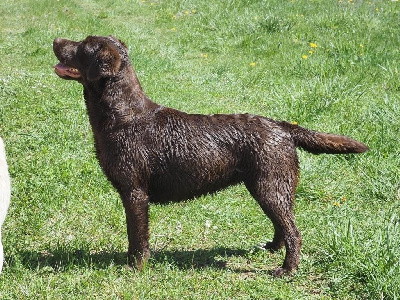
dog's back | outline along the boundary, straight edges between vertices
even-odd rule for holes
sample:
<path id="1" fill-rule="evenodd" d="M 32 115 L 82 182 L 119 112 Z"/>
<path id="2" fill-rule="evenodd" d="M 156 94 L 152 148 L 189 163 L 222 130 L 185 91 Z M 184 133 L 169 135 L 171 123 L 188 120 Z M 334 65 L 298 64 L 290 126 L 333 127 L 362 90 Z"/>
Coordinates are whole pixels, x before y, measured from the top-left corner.
<path id="1" fill-rule="evenodd" d="M 2 139 L 0 137 L 0 272 L 1 274 L 4 259 L 2 241 L 1 228 L 6 216 L 10 201 L 10 193 L 11 195 L 10 186 L 10 181 L 6 159 L 5 150 L 4 144 Z"/>

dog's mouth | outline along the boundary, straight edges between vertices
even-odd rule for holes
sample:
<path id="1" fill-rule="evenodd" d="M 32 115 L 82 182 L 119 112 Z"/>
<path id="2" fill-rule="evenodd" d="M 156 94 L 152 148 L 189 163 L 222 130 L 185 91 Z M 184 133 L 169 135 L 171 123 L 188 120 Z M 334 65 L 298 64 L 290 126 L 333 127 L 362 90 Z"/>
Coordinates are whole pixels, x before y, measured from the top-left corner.
<path id="1" fill-rule="evenodd" d="M 75 79 L 77 79 L 81 78 L 81 75 L 77 68 L 70 67 L 60 62 L 54 66 L 55 72 L 57 75 L 63 78 L 67 77 Z"/>

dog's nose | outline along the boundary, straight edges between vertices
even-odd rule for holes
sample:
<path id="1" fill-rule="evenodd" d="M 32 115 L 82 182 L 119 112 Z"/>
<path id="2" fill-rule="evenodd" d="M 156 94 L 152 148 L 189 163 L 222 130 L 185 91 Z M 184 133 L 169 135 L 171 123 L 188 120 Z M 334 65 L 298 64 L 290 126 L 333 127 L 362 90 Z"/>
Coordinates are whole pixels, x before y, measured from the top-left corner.
<path id="1" fill-rule="evenodd" d="M 63 48 L 66 46 L 69 41 L 67 39 L 59 38 L 55 38 L 53 42 L 53 50 L 58 52 Z"/>
<path id="2" fill-rule="evenodd" d="M 59 45 L 62 39 L 58 38 L 56 38 L 55 40 L 54 38 L 53 45 L 53 49 L 55 50 L 57 46 L 58 45 Z"/>
<path id="3" fill-rule="evenodd" d="M 55 38 L 53 42 L 53 45 L 61 43 L 63 40 L 62 38 Z"/>

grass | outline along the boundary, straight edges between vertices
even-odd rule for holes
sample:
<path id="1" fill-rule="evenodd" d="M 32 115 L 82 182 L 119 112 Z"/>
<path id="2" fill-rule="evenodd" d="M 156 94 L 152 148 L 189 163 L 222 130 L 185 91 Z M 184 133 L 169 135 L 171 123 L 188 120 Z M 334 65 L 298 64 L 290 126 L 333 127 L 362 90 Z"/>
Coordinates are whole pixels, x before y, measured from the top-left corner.
<path id="1" fill-rule="evenodd" d="M 109 0 L 89 1 L 61 0 L 55 1 L 7 0 L 0 3 L 0 133 L 6 143 L 12 181 L 12 202 L 3 230 L 6 263 L 0 282 L 0 299 L 388 299 L 398 299 L 400 295 L 400 126 L 399 35 L 400 5 L 398 1 L 327 1 L 296 0 L 288 1 L 221 1 L 167 0 L 159 1 Z M 206 114 L 247 112 L 290 121 L 318 130 L 346 134 L 365 142 L 371 149 L 367 154 L 346 156 L 312 155 L 300 150 L 301 176 L 296 198 L 297 223 L 303 235 L 303 246 L 300 268 L 293 277 L 273 278 L 268 271 L 282 263 L 284 251 L 273 254 L 259 250 L 258 245 L 270 239 L 273 232 L 272 226 L 242 185 L 233 187 L 219 193 L 183 203 L 151 206 L 151 247 L 153 256 L 143 272 L 126 269 L 127 242 L 123 209 L 118 196 L 102 174 L 94 155 L 92 137 L 79 84 L 60 80 L 53 74 L 52 65 L 57 62 L 52 52 L 52 41 L 56 36 L 79 40 L 91 34 L 116 36 L 128 44 L 132 61 L 145 91 L 156 102 L 186 111 Z"/>

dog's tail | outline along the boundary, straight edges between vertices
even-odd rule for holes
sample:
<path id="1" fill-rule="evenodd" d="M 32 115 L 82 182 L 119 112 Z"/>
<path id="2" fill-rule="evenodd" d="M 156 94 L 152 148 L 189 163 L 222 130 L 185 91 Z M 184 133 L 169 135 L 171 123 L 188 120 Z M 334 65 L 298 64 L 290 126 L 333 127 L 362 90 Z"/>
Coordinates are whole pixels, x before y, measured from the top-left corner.
<path id="1" fill-rule="evenodd" d="M 331 154 L 360 153 L 366 152 L 370 149 L 363 143 L 345 136 L 326 133 L 309 130 L 301 127 L 297 125 L 285 122 L 280 122 L 281 126 L 285 127 L 290 133 L 294 140 L 296 147 L 300 147 L 309 152 L 316 154 L 324 153 Z"/>

